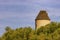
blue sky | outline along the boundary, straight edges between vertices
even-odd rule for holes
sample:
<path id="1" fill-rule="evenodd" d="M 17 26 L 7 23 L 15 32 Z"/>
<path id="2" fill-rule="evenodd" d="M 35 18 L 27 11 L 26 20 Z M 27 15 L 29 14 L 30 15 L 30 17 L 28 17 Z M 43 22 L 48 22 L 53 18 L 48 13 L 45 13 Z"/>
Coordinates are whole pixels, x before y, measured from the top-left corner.
<path id="1" fill-rule="evenodd" d="M 34 22 L 35 18 L 41 9 L 42 10 L 46 10 L 51 20 L 51 21 L 55 21 L 60 22 L 60 0 L 0 0 L 0 35 L 1 35 L 5 32 L 5 28 L 6 26 L 10 26 L 10 27 L 15 29 L 16 28 L 21 27 L 32 26 L 30 27 L 34 28 L 35 20 Z"/>

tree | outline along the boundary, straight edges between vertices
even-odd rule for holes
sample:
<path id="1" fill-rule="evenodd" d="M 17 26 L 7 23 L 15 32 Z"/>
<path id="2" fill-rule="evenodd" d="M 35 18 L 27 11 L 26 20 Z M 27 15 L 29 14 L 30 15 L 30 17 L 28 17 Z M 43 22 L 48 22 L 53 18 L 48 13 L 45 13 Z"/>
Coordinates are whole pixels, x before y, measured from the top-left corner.
<path id="1" fill-rule="evenodd" d="M 13 30 L 8 26 L 4 29 L 7 31 Z"/>
<path id="2" fill-rule="evenodd" d="M 1 38 L 0 36 L 0 40 L 60 40 L 60 23 L 53 22 L 45 26 L 43 26 L 40 28 L 36 30 L 33 29 L 29 27 L 20 28 L 12 29 L 10 27 L 6 27 L 5 29 L 6 31 L 3 35 Z"/>

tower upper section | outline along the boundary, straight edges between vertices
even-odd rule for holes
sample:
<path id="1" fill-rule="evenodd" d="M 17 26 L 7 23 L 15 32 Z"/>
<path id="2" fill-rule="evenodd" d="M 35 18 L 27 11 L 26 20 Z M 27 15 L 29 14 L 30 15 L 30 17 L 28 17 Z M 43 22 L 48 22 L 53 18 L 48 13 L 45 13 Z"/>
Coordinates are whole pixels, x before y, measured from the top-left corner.
<path id="1" fill-rule="evenodd" d="M 47 12 L 45 10 L 41 10 L 37 16 L 35 20 L 50 20 L 50 18 L 48 16 Z"/>

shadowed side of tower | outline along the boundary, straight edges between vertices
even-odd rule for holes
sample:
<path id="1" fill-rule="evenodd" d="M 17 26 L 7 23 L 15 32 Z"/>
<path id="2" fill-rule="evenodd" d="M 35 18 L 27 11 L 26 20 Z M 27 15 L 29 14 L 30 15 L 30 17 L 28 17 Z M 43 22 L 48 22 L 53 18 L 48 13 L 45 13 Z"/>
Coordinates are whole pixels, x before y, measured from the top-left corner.
<path id="1" fill-rule="evenodd" d="M 37 29 L 41 27 L 42 26 L 44 26 L 50 23 L 50 18 L 48 16 L 47 12 L 45 10 L 41 10 L 37 16 L 35 20 L 35 26 Z"/>

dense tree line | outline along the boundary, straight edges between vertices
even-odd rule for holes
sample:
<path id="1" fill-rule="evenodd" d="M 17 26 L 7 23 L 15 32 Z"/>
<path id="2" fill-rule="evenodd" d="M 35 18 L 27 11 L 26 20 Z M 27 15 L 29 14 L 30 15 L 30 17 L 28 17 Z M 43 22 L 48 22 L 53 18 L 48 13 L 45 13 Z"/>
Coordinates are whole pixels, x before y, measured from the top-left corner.
<path id="1" fill-rule="evenodd" d="M 5 29 L 6 31 L 0 38 L 0 40 L 60 40 L 60 23 L 52 22 L 51 23 L 45 26 L 43 26 L 40 28 L 35 30 L 30 27 L 21 28 L 11 29 L 10 27 L 6 27 Z"/>

